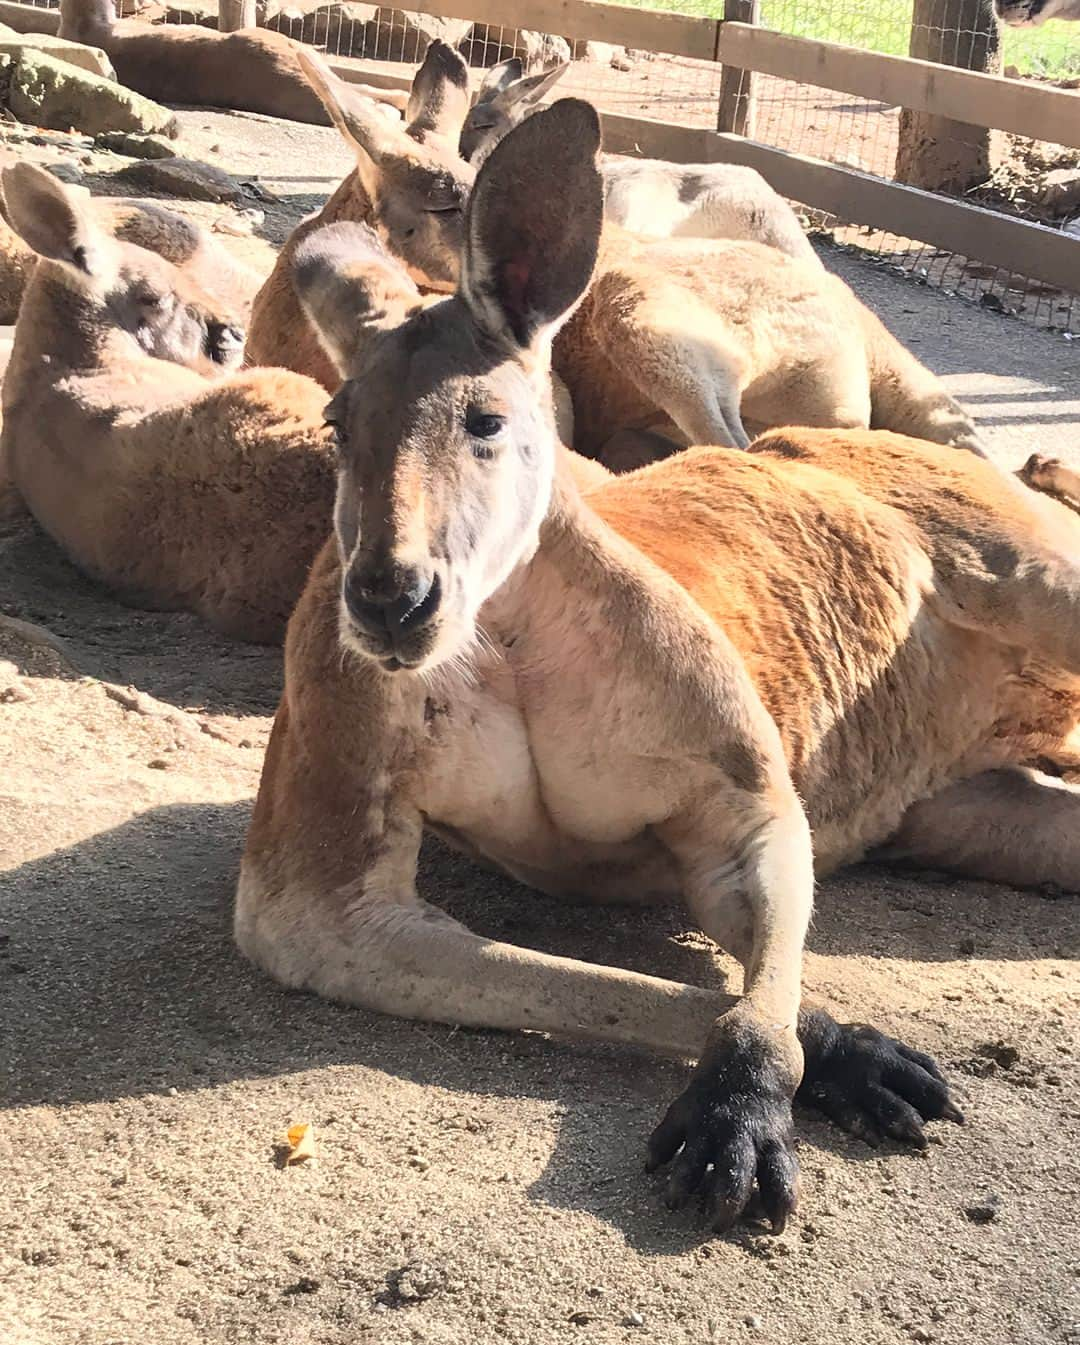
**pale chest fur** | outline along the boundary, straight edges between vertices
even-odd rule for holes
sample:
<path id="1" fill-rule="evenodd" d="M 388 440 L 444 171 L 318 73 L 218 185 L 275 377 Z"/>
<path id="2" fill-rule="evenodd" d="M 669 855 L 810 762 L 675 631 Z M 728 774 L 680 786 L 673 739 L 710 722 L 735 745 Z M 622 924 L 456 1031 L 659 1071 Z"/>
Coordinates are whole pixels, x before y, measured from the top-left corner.
<path id="1" fill-rule="evenodd" d="M 699 519 L 708 529 L 709 562 L 680 577 L 732 642 L 779 731 L 795 784 L 807 807 L 822 871 L 857 858 L 894 832 L 909 804 L 934 792 L 957 774 L 992 760 L 996 725 L 1021 665 L 1020 656 L 950 623 L 938 610 L 928 558 L 912 540 L 874 517 L 840 520 L 844 537 L 832 536 L 820 511 L 799 521 L 807 548 L 790 547 L 786 566 L 772 551 L 783 520 Z M 647 882 L 659 893 L 673 886 L 649 830 L 695 782 L 696 758 L 670 748 L 657 725 L 663 718 L 657 690 L 638 679 L 632 633 L 626 637 L 566 591 L 533 603 L 500 663 L 487 668 L 477 685 L 430 698 L 421 807 L 431 822 L 535 886 L 560 891 L 588 870 L 601 890 L 597 866 L 653 863 Z M 677 529 L 660 502 L 659 535 L 687 537 L 695 523 L 679 500 Z M 673 573 L 678 568 L 657 544 L 652 558 Z M 622 517 L 620 530 L 633 537 L 635 519 Z"/>

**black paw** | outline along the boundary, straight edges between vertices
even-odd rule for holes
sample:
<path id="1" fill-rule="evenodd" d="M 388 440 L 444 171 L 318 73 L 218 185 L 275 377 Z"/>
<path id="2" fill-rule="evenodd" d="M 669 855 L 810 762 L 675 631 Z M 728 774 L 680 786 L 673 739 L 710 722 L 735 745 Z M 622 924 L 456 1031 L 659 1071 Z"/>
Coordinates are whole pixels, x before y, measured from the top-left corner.
<path id="1" fill-rule="evenodd" d="M 672 1163 L 665 1196 L 670 1209 L 680 1208 L 696 1191 L 701 1195 L 712 1229 L 728 1231 L 747 1209 L 757 1187 L 756 1205 L 779 1234 L 797 1203 L 799 1166 L 793 1150 L 790 1072 L 761 1041 L 757 1034 L 743 1026 L 709 1048 L 686 1089 L 673 1103 L 649 1140 L 647 1171 Z"/>
<path id="2" fill-rule="evenodd" d="M 840 1025 L 821 1010 L 801 1013 L 798 1032 L 804 1048 L 805 1072 L 795 1100 L 827 1115 L 838 1125 L 875 1147 L 887 1137 L 923 1148 L 928 1143 L 923 1129 L 924 1122 L 941 1118 L 962 1124 L 963 1115 L 950 1099 L 948 1087 L 933 1059 L 865 1025 Z"/>

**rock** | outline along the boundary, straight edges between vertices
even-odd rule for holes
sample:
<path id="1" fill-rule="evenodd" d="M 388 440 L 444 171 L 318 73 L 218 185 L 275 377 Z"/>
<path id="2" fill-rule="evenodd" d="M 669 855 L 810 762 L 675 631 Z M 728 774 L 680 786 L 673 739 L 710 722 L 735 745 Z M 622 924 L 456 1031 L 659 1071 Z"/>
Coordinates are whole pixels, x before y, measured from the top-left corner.
<path id="1" fill-rule="evenodd" d="M 164 24 L 178 24 L 202 26 L 216 29 L 218 25 L 218 6 L 215 0 L 180 0 L 180 3 L 166 4 L 164 18 Z"/>
<path id="2" fill-rule="evenodd" d="M 566 39 L 532 30 L 513 30 L 484 23 L 474 23 L 460 48 L 465 59 L 474 66 L 490 67 L 515 57 L 521 58 L 525 74 L 571 60 L 571 47 Z"/>
<path id="3" fill-rule="evenodd" d="M 373 5 L 342 3 L 319 4 L 309 0 L 300 0 L 286 5 L 267 17 L 266 26 L 297 40 L 326 46 L 332 54 L 365 56 L 368 37 L 368 25 L 374 18 L 376 11 Z"/>
<path id="4" fill-rule="evenodd" d="M 367 26 L 364 55 L 371 59 L 417 62 L 422 60 L 431 41 L 439 38 L 455 48 L 463 42 L 473 25 L 469 20 L 450 19 L 383 7 L 379 7 Z"/>
<path id="5" fill-rule="evenodd" d="M 764 1324 L 763 1320 L 759 1315 L 751 1314 L 744 1317 L 744 1323 L 751 1331 L 762 1331 Z"/>
<path id="6" fill-rule="evenodd" d="M 988 1193 L 985 1198 L 966 1207 L 964 1211 L 965 1216 L 969 1221 L 978 1225 L 984 1225 L 993 1222 L 998 1216 L 1000 1209 L 1000 1197 L 993 1193 Z"/>
<path id="7" fill-rule="evenodd" d="M 629 1311 L 623 1320 L 623 1326 L 635 1327 L 639 1328 L 644 1325 L 644 1318 L 638 1311 Z"/>
<path id="8" fill-rule="evenodd" d="M 107 55 L 102 49 L 44 34 L 18 34 L 9 29 L 0 34 L 0 54 L 7 54 L 16 62 L 25 49 L 41 51 L 108 80 L 116 80 L 115 72 Z"/>
<path id="9" fill-rule="evenodd" d="M 1051 209 L 1056 213 L 1067 214 L 1080 205 L 1080 167 L 1054 169 L 1048 173 L 1043 181 L 1039 195 L 1040 202 Z"/>
<path id="10" fill-rule="evenodd" d="M 111 130 L 174 134 L 177 125 L 172 112 L 127 88 L 37 50 L 27 49 L 21 53 L 12 75 L 9 107 L 16 117 L 33 125 L 62 130 L 74 128 L 91 135 Z"/>
<path id="11" fill-rule="evenodd" d="M 244 199 L 244 189 L 237 179 L 220 169 L 194 160 L 179 157 L 171 159 L 137 161 L 114 174 L 115 179 L 139 188 L 188 199 L 216 202 L 238 202 Z"/>
<path id="12" fill-rule="evenodd" d="M 624 55 L 625 49 L 610 43 L 590 40 L 577 40 L 573 46 L 573 58 L 577 60 L 583 60 L 602 65 L 609 65 L 616 57 Z"/>
<path id="13" fill-rule="evenodd" d="M 161 159 L 178 157 L 178 151 L 173 142 L 163 136 L 136 134 L 124 132 L 107 132 L 97 136 L 95 142 L 97 147 L 134 158 L 145 159 Z"/>

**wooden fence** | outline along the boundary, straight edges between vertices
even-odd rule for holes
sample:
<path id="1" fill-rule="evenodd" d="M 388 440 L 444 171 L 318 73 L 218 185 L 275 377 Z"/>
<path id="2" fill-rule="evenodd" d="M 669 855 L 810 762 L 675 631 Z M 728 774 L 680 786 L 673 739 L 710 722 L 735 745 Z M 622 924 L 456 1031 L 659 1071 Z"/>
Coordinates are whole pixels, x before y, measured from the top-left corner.
<path id="1" fill-rule="evenodd" d="M 723 67 L 716 131 L 637 116 L 603 114 L 605 145 L 610 151 L 687 162 L 736 162 L 757 168 L 783 196 L 841 219 L 919 241 L 1073 293 L 1080 293 L 1080 240 L 1061 231 L 756 141 L 740 131 L 750 130 L 748 76 L 754 72 L 1056 144 L 1080 149 L 1080 92 L 777 33 L 744 21 L 710 19 L 581 0 L 411 0 L 408 8 L 432 16 L 463 19 L 509 29 L 528 29 L 718 63 Z M 370 61 L 339 58 L 330 62 L 343 77 L 400 88 L 407 82 Z M 728 0 L 726 12 L 754 19 L 757 0 Z M 241 0 L 223 3 L 231 27 Z M 0 2 L 0 15 L 20 7 Z"/>

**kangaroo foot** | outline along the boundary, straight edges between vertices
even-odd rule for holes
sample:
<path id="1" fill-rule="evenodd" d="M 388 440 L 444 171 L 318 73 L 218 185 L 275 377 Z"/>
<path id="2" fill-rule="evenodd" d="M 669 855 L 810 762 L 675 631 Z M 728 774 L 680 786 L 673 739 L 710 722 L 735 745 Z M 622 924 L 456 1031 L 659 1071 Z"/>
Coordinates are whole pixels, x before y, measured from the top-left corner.
<path id="1" fill-rule="evenodd" d="M 794 1152 L 791 1101 L 795 1077 L 790 1060 L 763 1029 L 732 1014 L 720 1023 L 686 1090 L 675 1100 L 649 1140 L 647 1171 L 671 1164 L 665 1197 L 670 1208 L 679 1208 L 696 1192 L 701 1194 L 712 1229 L 726 1232 L 748 1209 L 757 1186 L 756 1206 L 779 1234 L 798 1201 L 799 1168 Z"/>
<path id="2" fill-rule="evenodd" d="M 804 1047 L 805 1071 L 795 1100 L 822 1112 L 843 1128 L 876 1148 L 886 1137 L 922 1148 L 927 1144 L 923 1123 L 941 1118 L 962 1124 L 964 1116 L 950 1099 L 948 1086 L 933 1059 L 865 1025 L 840 1025 L 822 1011 L 804 1011 L 800 1016 L 799 1035 Z"/>

